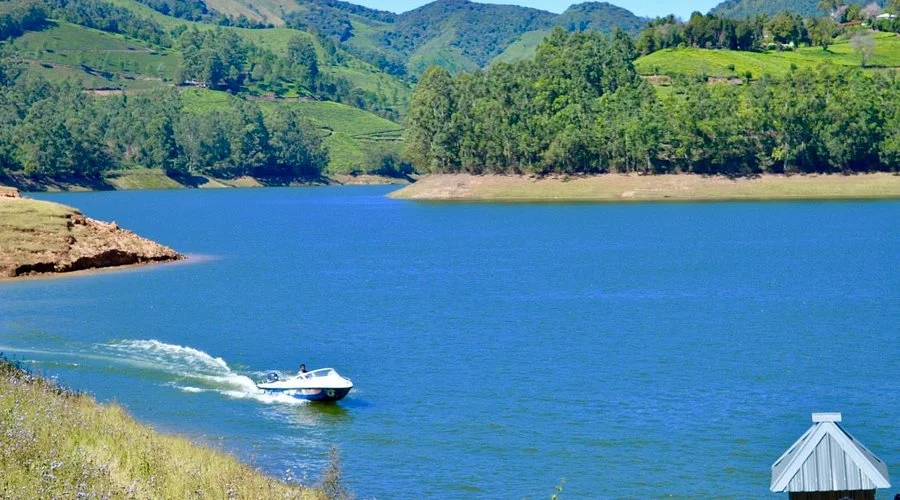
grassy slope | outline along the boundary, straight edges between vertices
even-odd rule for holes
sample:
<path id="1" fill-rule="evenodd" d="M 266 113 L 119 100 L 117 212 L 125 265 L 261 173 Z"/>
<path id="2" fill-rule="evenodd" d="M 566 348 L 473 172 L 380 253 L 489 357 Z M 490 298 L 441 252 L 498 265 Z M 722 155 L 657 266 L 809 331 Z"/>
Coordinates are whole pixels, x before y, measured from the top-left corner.
<path id="1" fill-rule="evenodd" d="M 380 71 L 366 63 L 348 55 L 342 65 L 320 65 L 323 72 L 346 78 L 355 86 L 370 92 L 380 93 L 389 98 L 397 96 L 392 105 L 399 108 L 405 108 L 411 89 L 408 85 Z M 278 27 L 270 29 L 251 29 L 227 27 L 222 29 L 233 30 L 246 40 L 277 54 L 285 54 L 289 41 L 295 36 L 309 37 L 317 48 L 320 61 L 327 61 L 324 50 L 316 38 L 306 32 L 284 27 Z M 210 24 L 196 23 L 164 15 L 134 0 L 109 0 L 114 4 L 127 8 L 145 17 L 151 18 L 167 29 L 171 29 L 181 25 L 203 29 L 215 29 L 216 27 Z M 273 1 L 271 5 L 272 10 L 278 8 L 278 3 Z"/>
<path id="2" fill-rule="evenodd" d="M 29 62 L 29 69 L 50 79 L 74 78 L 80 80 L 85 88 L 119 88 L 137 90 L 171 85 L 182 58 L 177 50 L 151 46 L 145 42 L 64 22 L 56 22 L 47 29 L 37 32 L 29 32 L 11 42 L 18 54 Z M 264 104 L 264 108 L 282 105 L 300 106 L 314 124 L 327 131 L 326 141 L 331 153 L 330 173 L 345 173 L 369 166 L 370 159 L 386 152 L 399 153 L 401 148 L 399 140 L 403 127 L 370 113 L 337 103 L 279 101 Z M 409 86 L 358 60 L 350 58 L 345 65 L 328 67 L 327 71 L 345 77 L 356 86 L 385 96 L 394 102 L 395 107 L 405 110 L 410 90 Z M 288 42 L 295 36 L 312 36 L 304 32 L 286 28 L 258 30 L 232 28 L 246 40 L 277 53 L 286 53 Z M 177 184 L 149 174 L 144 176 L 139 175 L 117 176 L 109 180 L 112 185 L 123 187 L 148 186 L 173 187 Z M 188 91 L 185 98 L 202 107 L 207 100 L 226 105 L 230 96 L 219 92 Z M 114 0 L 171 27 L 186 22 L 162 15 L 130 0 Z M 187 23 L 202 29 L 213 29 L 210 25 Z"/>
<path id="3" fill-rule="evenodd" d="M 583 201 L 609 202 L 616 201 L 675 201 L 833 199 L 900 198 L 900 176 L 885 173 L 849 176 L 834 175 L 822 176 L 795 176 L 791 177 L 768 175 L 750 179 L 733 180 L 723 177 L 706 177 L 692 174 L 647 176 L 614 174 L 582 177 L 537 179 L 533 177 L 490 175 L 481 176 L 463 175 L 430 175 L 405 188 L 391 193 L 390 197 L 402 199 L 461 201 L 533 201 L 550 202 Z"/>
<path id="4" fill-rule="evenodd" d="M 78 212 L 74 209 L 61 204 L 0 197 L 0 268 L 3 268 L 3 260 L 8 258 L 14 260 L 22 253 L 63 251 L 62 246 L 65 242 L 63 237 L 68 231 L 66 224 L 67 219 Z"/>
<path id="5" fill-rule="evenodd" d="M 171 85 L 181 61 L 181 56 L 177 51 L 152 46 L 142 41 L 129 38 L 64 22 L 58 20 L 42 31 L 26 33 L 12 41 L 11 47 L 35 69 L 50 79 L 73 77 L 81 79 L 86 88 L 108 87 L 143 88 Z"/>
<path id="6" fill-rule="evenodd" d="M 534 57 L 537 47 L 550 32 L 549 30 L 538 30 L 525 33 L 516 41 L 505 49 L 502 53 L 493 59 L 492 63 L 497 62 L 512 62 L 527 59 Z"/>
<path id="7" fill-rule="evenodd" d="M 260 2 L 253 2 L 252 7 L 251 4 L 237 0 L 206 0 L 205 2 L 208 7 L 224 14 L 230 17 L 236 17 L 243 16 L 253 21 L 269 23 L 279 26 L 284 24 L 283 20 L 280 16 L 277 10 L 271 10 Z"/>
<path id="8" fill-rule="evenodd" d="M 422 74 L 429 67 L 433 65 L 441 66 L 452 72 L 471 71 L 478 68 L 477 64 L 462 54 L 461 50 L 453 44 L 457 33 L 452 29 L 447 29 L 434 38 L 416 49 L 414 53 L 410 55 L 407 66 L 411 74 Z"/>
<path id="9" fill-rule="evenodd" d="M 136 422 L 122 409 L 116 405 L 101 406 L 88 396 L 71 394 L 42 379 L 27 375 L 4 361 L 0 361 L 0 498 L 101 498 L 325 498 L 321 491 L 290 486 L 265 476 L 225 454 L 193 444 L 185 438 L 162 435 Z"/>
<path id="10" fill-rule="evenodd" d="M 749 70 L 755 78 L 767 73 L 774 76 L 785 75 L 790 71 L 792 63 L 801 69 L 814 68 L 823 63 L 828 63 L 846 66 L 860 66 L 860 60 L 847 40 L 843 40 L 829 47 L 828 52 L 816 47 L 803 47 L 791 52 L 766 52 L 762 53 L 688 48 L 662 50 L 640 58 L 634 63 L 641 74 L 675 74 L 698 75 L 703 74 L 716 77 L 739 76 Z M 879 67 L 900 67 L 900 36 L 879 32 L 876 36 L 876 47 L 874 56 L 868 65 Z M 733 72 L 726 66 L 734 64 Z"/>
<path id="11" fill-rule="evenodd" d="M 348 173 L 356 169 L 364 169 L 370 166 L 370 160 L 384 152 L 399 153 L 402 147 L 401 140 L 403 127 L 367 112 L 338 103 L 314 101 L 264 101 L 260 103 L 264 113 L 270 113 L 278 106 L 290 106 L 298 108 L 304 116 L 320 129 L 325 137 L 325 143 L 329 148 L 331 159 L 328 172 L 337 174 Z M 188 109 L 195 112 L 203 112 L 228 107 L 233 97 L 223 92 L 192 89 L 185 92 L 183 96 Z"/>

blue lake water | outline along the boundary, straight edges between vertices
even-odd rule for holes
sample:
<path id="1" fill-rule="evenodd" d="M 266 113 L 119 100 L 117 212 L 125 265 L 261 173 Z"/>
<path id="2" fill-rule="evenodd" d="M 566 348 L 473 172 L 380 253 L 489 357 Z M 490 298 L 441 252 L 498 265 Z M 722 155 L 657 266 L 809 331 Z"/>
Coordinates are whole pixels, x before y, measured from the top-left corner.
<path id="1" fill-rule="evenodd" d="M 71 386 L 126 406 L 139 420 L 226 450 L 275 475 L 316 481 L 333 444 L 340 448 L 348 485 L 361 497 L 548 497 L 563 477 L 566 497 L 730 496 L 769 497 L 770 464 L 808 428 L 812 411 L 842 411 L 846 428 L 888 464 L 900 492 L 900 201 L 846 202 L 549 205 L 429 204 L 386 199 L 386 187 L 113 192 L 35 196 L 77 206 L 90 216 L 112 221 L 189 254 L 208 256 L 192 263 L 71 277 L 0 284 L 0 350 Z M 302 361 L 311 367 L 334 366 L 357 386 L 338 406 L 291 404 L 257 394 L 250 383 L 269 370 L 294 371 Z"/>

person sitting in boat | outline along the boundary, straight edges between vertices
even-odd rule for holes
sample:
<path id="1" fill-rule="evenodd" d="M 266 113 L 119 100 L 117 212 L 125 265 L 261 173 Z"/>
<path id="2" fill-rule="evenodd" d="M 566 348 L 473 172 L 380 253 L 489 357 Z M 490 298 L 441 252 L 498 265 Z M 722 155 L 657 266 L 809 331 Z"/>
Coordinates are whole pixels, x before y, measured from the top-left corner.
<path id="1" fill-rule="evenodd" d="M 306 366 L 305 364 L 301 364 L 299 369 L 299 373 L 302 374 L 308 373 L 307 372 Z"/>

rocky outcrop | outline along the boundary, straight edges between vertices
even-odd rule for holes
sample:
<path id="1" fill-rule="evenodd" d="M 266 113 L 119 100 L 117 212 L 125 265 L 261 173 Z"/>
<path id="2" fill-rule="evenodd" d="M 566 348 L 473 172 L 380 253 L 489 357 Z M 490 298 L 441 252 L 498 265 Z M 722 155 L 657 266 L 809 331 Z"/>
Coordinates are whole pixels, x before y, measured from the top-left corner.
<path id="1" fill-rule="evenodd" d="M 61 273 L 91 269 L 174 261 L 184 259 L 182 255 L 169 248 L 139 236 L 128 230 L 120 228 L 115 222 L 107 223 L 88 218 L 73 208 L 54 203 L 32 200 L 15 196 L 0 195 L 0 277 L 12 277 L 45 273 Z"/>

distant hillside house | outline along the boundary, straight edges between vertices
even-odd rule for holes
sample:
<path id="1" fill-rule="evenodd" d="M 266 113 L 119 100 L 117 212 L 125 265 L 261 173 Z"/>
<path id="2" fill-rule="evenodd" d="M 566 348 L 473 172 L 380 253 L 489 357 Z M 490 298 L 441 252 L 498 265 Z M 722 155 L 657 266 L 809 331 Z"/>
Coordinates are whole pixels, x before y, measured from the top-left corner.
<path id="1" fill-rule="evenodd" d="M 837 424 L 841 421 L 841 413 L 813 413 L 812 418 L 813 424 L 772 466 L 771 492 L 788 492 L 790 500 L 835 500 L 839 499 L 862 500 L 874 500 L 876 488 L 890 488 L 887 465 Z"/>
<path id="2" fill-rule="evenodd" d="M 890 20 L 896 19 L 898 16 L 894 14 L 886 13 L 882 13 L 876 17 L 876 19 L 881 20 L 885 19 Z"/>

